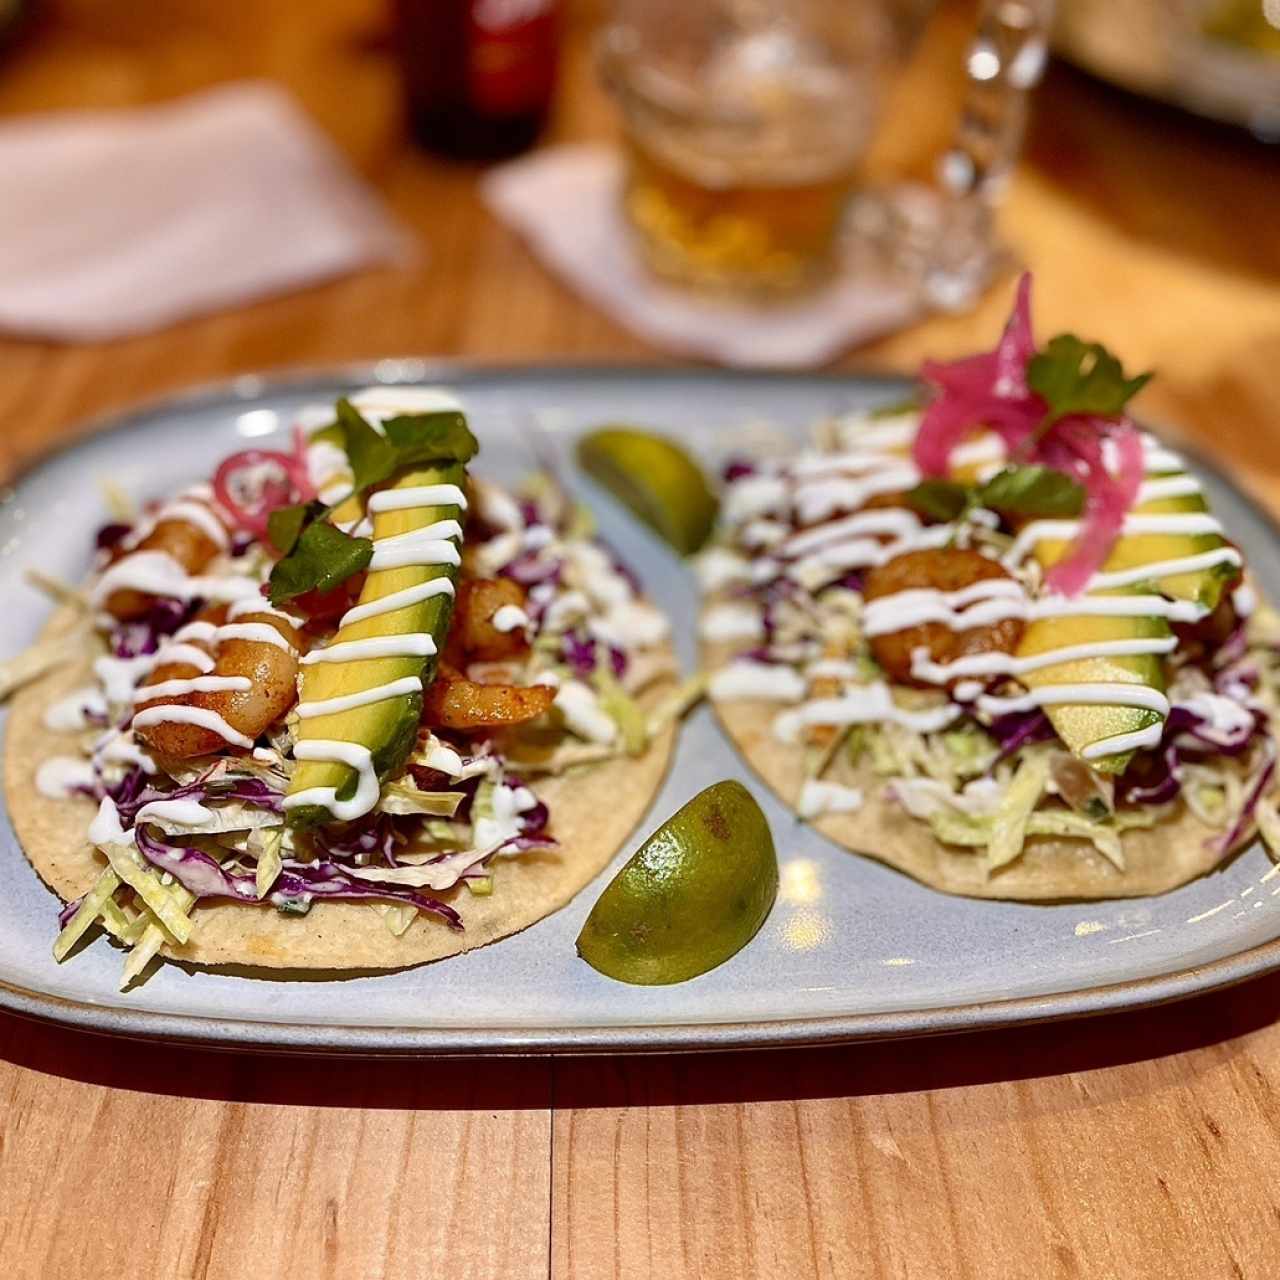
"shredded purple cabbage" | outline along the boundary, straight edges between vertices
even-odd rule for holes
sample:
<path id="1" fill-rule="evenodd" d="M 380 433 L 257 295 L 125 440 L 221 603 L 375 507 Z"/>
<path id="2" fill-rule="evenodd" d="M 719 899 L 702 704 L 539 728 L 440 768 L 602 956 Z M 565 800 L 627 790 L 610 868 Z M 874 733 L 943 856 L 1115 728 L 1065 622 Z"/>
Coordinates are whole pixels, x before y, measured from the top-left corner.
<path id="1" fill-rule="evenodd" d="M 999 744 L 999 752 L 991 767 L 1029 744 L 1053 739 L 1057 735 L 1043 710 L 1037 708 L 1027 712 L 1012 712 L 998 717 L 987 727 L 987 731 Z"/>
<path id="2" fill-rule="evenodd" d="M 196 799 L 202 802 L 238 801 L 279 814 L 283 813 L 283 796 L 260 778 L 240 775 L 227 775 L 211 780 L 205 776 L 178 788 L 163 791 L 148 785 L 146 776 L 139 767 L 134 767 L 109 793 L 114 801 L 126 828 L 132 825 L 143 805 L 158 800 Z"/>
<path id="3" fill-rule="evenodd" d="M 148 787 L 147 776 L 140 766 L 134 765 L 114 787 L 108 788 L 107 793 L 122 813 L 129 813 L 128 821 L 132 825 L 133 817 L 140 805 L 138 798 Z"/>
<path id="4" fill-rule="evenodd" d="M 564 634 L 562 641 L 562 655 L 567 665 L 580 677 L 589 678 L 597 670 L 597 654 L 598 642 L 580 629 L 575 629 Z M 610 666 L 616 678 L 620 678 L 626 673 L 628 662 L 626 654 L 618 648 L 609 646 Z"/>
<path id="5" fill-rule="evenodd" d="M 535 850 L 556 848 L 560 845 L 556 839 L 545 834 L 531 835 L 520 834 L 504 843 L 501 847 L 502 852 L 526 852 Z"/>
<path id="6" fill-rule="evenodd" d="M 757 466 L 753 462 L 743 459 L 735 458 L 729 460 L 722 469 L 722 479 L 727 484 L 752 475 L 756 474 Z"/>
<path id="7" fill-rule="evenodd" d="M 172 845 L 152 835 L 148 823 L 136 828 L 136 844 L 139 852 L 155 867 L 170 874 L 185 888 L 197 898 L 223 897 L 258 902 L 255 877 L 227 872 L 210 855 L 195 847 Z"/>
<path id="8" fill-rule="evenodd" d="M 1214 692 L 1241 702 L 1245 701 L 1256 691 L 1261 679 L 1261 674 L 1255 659 L 1251 657 L 1244 657 L 1216 671 L 1213 678 Z"/>
<path id="9" fill-rule="evenodd" d="M 281 911 L 303 915 L 317 898 L 336 900 L 386 900 L 406 903 L 438 916 L 458 930 L 463 927 L 460 915 L 448 904 L 406 886 L 382 884 L 357 878 L 332 861 L 302 862 L 286 859 L 267 900 Z M 197 848 L 171 845 L 151 835 L 145 825 L 137 830 L 138 849 L 151 864 L 170 874 L 197 898 L 221 898 L 258 903 L 256 884 L 253 875 L 227 873 L 212 857 Z"/>
<path id="10" fill-rule="evenodd" d="M 460 914 L 447 904 L 407 886 L 382 884 L 353 877 L 340 866 L 332 862 L 304 863 L 287 859 L 269 899 L 277 908 L 289 912 L 305 913 L 316 898 L 356 900 L 389 900 L 407 903 L 444 919 L 451 927 L 462 930 L 464 926 Z"/>
<path id="11" fill-rule="evenodd" d="M 1214 756 L 1238 757 L 1248 751 L 1261 738 L 1266 741 L 1267 717 L 1260 709 L 1249 708 L 1251 719 L 1248 727 L 1242 726 L 1230 732 L 1219 731 L 1189 706 L 1180 703 L 1172 707 L 1165 723 L 1159 748 L 1159 760 L 1149 754 L 1138 755 L 1117 783 L 1117 800 L 1124 805 L 1159 804 L 1171 801 L 1181 793 L 1183 759 L 1198 761 Z"/>
<path id="12" fill-rule="evenodd" d="M 1154 765 L 1154 756 L 1137 757 L 1117 782 L 1116 796 L 1118 803 L 1129 806 L 1163 804 L 1176 798 L 1181 790 L 1181 765 L 1179 749 L 1173 741 L 1162 744 L 1159 766 Z"/>
<path id="13" fill-rule="evenodd" d="M 396 821 L 393 815 L 372 813 L 340 828 L 320 827 L 315 834 L 315 843 L 328 857 L 341 861 L 349 861 L 362 857 L 380 856 L 391 866 L 396 866 L 394 851 L 396 843 Z"/>
<path id="14" fill-rule="evenodd" d="M 203 607 L 204 601 L 199 598 L 187 601 L 164 597 L 155 599 L 145 618 L 120 624 L 112 631 L 111 642 L 114 657 L 128 658 L 152 654 L 157 651 L 162 640 L 175 632 L 188 621 Z"/>
<path id="15" fill-rule="evenodd" d="M 1261 798 L 1274 776 L 1276 765 L 1276 754 L 1275 749 L 1268 739 L 1268 752 L 1266 762 L 1257 775 L 1247 795 L 1241 810 L 1229 832 L 1212 843 L 1219 852 L 1226 853 L 1241 839 L 1250 822 Z"/>
<path id="16" fill-rule="evenodd" d="M 533 807 L 521 814 L 521 835 L 527 837 L 538 836 L 545 832 L 550 818 L 549 808 L 540 799 Z"/>
<path id="17" fill-rule="evenodd" d="M 499 570 L 499 576 L 505 576 L 525 587 L 530 587 L 544 583 L 559 584 L 562 574 L 562 565 L 558 560 L 540 557 L 537 552 L 525 552 Z"/>
<path id="18" fill-rule="evenodd" d="M 1238 621 L 1227 638 L 1219 647 L 1213 656 L 1213 664 L 1215 668 L 1222 668 L 1238 661 L 1245 656 L 1248 647 L 1246 631 L 1247 619 Z"/>
<path id="19" fill-rule="evenodd" d="M 1217 730 L 1187 705 L 1176 705 L 1171 708 L 1165 724 L 1162 742 L 1176 741 L 1184 736 L 1201 745 L 1181 744 L 1187 750 L 1219 755 L 1238 756 L 1249 748 L 1258 734 L 1266 729 L 1266 715 L 1259 710 L 1250 710 L 1251 720 L 1249 726 L 1226 732 Z"/>
<path id="20" fill-rule="evenodd" d="M 99 527 L 95 536 L 95 547 L 100 550 L 110 550 L 120 543 L 131 531 L 132 526 L 126 523 L 112 522 Z"/>

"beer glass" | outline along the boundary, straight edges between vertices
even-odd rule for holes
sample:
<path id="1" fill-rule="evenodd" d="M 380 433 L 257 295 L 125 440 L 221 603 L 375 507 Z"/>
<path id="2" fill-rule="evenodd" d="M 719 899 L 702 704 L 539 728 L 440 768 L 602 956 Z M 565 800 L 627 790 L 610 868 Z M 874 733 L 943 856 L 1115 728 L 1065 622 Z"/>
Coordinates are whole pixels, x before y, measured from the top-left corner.
<path id="1" fill-rule="evenodd" d="M 933 306 L 966 306 L 987 281 L 996 255 L 992 211 L 1022 141 L 1026 97 L 1043 69 L 1053 0 L 983 0 L 979 27 L 966 58 L 967 98 L 930 201 L 911 189 L 860 190 L 858 170 L 877 128 L 886 82 L 928 17 L 929 0 L 616 0 L 600 44 L 601 70 L 622 111 L 627 164 L 621 202 L 643 258 L 658 276 L 690 286 L 762 296 L 787 296 L 827 280 L 842 262 L 875 262 L 909 278 Z"/>

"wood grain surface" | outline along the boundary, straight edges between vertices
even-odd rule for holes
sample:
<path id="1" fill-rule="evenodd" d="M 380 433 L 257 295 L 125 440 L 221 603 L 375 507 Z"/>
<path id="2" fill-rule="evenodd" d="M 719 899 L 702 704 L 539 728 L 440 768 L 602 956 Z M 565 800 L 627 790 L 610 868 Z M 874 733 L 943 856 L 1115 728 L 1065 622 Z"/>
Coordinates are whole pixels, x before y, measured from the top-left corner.
<path id="1" fill-rule="evenodd" d="M 1280 1218 L 1280 978 L 1137 1015 L 968 1037 L 833 1050 L 678 1059 L 405 1063 L 274 1059 L 132 1044 L 0 1017 L 0 1275 L 18 1280 L 127 1277 L 650 1277 L 940 1277 L 1273 1277 Z M 60 0 L 0 67 L 0 117 L 34 110 L 139 104 L 233 78 L 263 74 L 283 81 L 428 248 L 412 269 L 374 272 L 120 343 L 77 347 L 0 339 L 0 470 L 8 474 L 104 412 L 194 382 L 270 366 L 418 353 L 497 359 L 664 359 L 565 292 L 481 209 L 473 170 L 426 159 L 403 141 L 380 0 L 274 0 L 273 4 Z M 1216 455 L 1261 497 L 1280 504 L 1280 237 L 1275 225 L 1276 154 L 1247 138 L 1164 112 L 1057 67 L 1042 96 L 1003 222 L 1013 252 L 1036 269 L 1041 323 L 1100 336 L 1159 372 L 1144 409 Z M 927 173 L 958 91 L 954 69 L 972 14 L 958 3 L 946 5 L 895 99 L 870 171 Z M 939 318 L 850 356 L 847 364 L 910 368 L 921 355 L 957 353 L 995 332 L 1009 295 L 1004 284 L 972 316 Z M 554 137 L 607 137 L 613 122 L 591 72 L 589 35 L 594 6 L 576 5 Z"/>

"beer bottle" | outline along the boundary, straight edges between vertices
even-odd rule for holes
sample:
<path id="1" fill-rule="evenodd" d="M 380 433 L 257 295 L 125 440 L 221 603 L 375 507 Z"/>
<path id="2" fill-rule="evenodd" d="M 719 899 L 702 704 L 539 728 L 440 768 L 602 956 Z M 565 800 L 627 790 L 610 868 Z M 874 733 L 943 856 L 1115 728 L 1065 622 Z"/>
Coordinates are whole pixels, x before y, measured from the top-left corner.
<path id="1" fill-rule="evenodd" d="M 488 160 L 514 155 L 533 144 L 546 122 L 555 81 L 559 33 L 559 0 L 397 0 L 399 26 L 398 39 L 411 133 L 423 147 L 457 159 Z"/>

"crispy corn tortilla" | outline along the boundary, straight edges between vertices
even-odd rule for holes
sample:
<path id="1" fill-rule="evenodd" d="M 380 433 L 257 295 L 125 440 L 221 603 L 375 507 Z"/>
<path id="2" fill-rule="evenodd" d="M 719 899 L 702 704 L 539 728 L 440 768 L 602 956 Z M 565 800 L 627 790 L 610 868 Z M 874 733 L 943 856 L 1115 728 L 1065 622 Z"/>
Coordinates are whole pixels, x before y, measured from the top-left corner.
<path id="1" fill-rule="evenodd" d="M 531 780 L 530 786 L 551 809 L 551 830 L 560 847 L 494 859 L 492 895 L 474 896 L 463 886 L 436 896 L 452 903 L 465 919 L 462 933 L 421 912 L 401 937 L 392 936 L 380 913 L 367 903 L 317 902 L 306 916 L 286 916 L 273 909 L 229 902 L 205 902 L 196 909 L 193 936 L 185 946 L 165 946 L 160 954 L 181 962 L 297 970 L 393 970 L 450 957 L 514 934 L 562 907 L 606 866 L 648 810 L 665 774 L 676 730 L 668 727 L 639 758 L 617 758 L 557 777 Z M 80 612 L 64 607 L 49 622 L 41 641 L 51 644 L 83 634 L 78 657 L 22 690 L 14 699 L 6 733 L 5 783 L 10 817 L 26 855 L 47 885 L 66 901 L 79 897 L 95 882 L 106 861 L 86 840 L 86 829 L 98 806 L 86 798 L 49 799 L 37 792 L 33 778 L 40 764 L 51 756 L 75 753 L 73 736 L 47 729 L 42 715 L 54 701 L 91 682 L 92 659 L 104 650 Z M 654 702 L 671 688 L 652 690 Z"/>
<path id="2" fill-rule="evenodd" d="M 825 778 L 864 790 L 865 802 L 855 813 L 823 815 L 810 823 L 820 833 L 850 851 L 877 859 L 942 892 L 969 897 L 1026 901 L 1088 900 L 1147 896 L 1167 892 L 1217 867 L 1231 855 L 1213 849 L 1212 840 L 1223 833 L 1202 824 L 1186 808 L 1152 828 L 1127 831 L 1121 835 L 1127 870 L 1120 872 L 1086 841 L 1056 837 L 1030 837 L 1020 858 L 988 876 L 982 850 L 945 845 L 935 838 L 927 824 L 914 818 L 884 794 L 885 780 L 864 764 L 852 767 L 841 752 Z M 771 732 L 780 705 L 758 701 L 717 701 L 715 711 L 725 730 L 754 771 L 791 807 L 796 808 L 804 779 L 804 753 L 779 742 Z M 706 646 L 703 657 L 708 670 L 717 670 L 734 652 L 726 646 Z"/>

